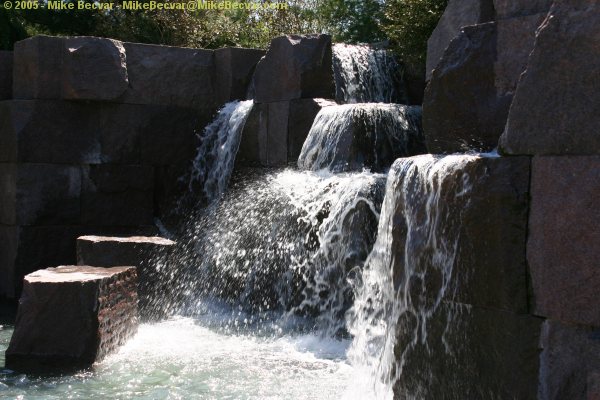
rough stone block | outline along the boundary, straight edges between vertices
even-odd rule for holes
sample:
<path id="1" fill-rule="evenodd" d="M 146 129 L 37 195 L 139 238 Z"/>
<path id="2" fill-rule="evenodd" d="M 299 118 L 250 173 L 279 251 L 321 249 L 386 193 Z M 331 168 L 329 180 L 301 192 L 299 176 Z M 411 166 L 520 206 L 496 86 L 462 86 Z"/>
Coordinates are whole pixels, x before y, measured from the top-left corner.
<path id="1" fill-rule="evenodd" d="M 0 223 L 7 225 L 55 225 L 76 224 L 80 222 L 81 170 L 79 166 L 75 166 L 52 164 L 0 164 L 0 207 Z"/>
<path id="2" fill-rule="evenodd" d="M 317 114 L 323 107 L 335 105 L 335 102 L 330 101 L 323 99 L 300 99 L 298 100 L 291 100 L 289 108 L 288 131 L 288 162 L 296 162 L 301 152 L 303 144 L 306 139 Z"/>
<path id="3" fill-rule="evenodd" d="M 494 66 L 495 86 L 498 94 L 503 95 L 508 93 L 514 94 L 521 75 L 526 68 L 529 55 L 533 49 L 535 41 L 535 34 L 537 29 L 546 17 L 546 13 L 538 13 L 538 14 L 501 20 L 496 23 L 497 29 L 496 60 Z"/>
<path id="4" fill-rule="evenodd" d="M 152 318 L 163 316 L 167 311 L 169 304 L 170 292 L 172 292 L 172 276 L 174 272 L 169 267 L 168 258 L 175 245 L 174 241 L 158 237 L 143 237 L 139 236 L 127 237 L 82 236 L 77 239 L 77 261 L 79 265 L 89 265 L 99 267 L 109 267 L 121 265 L 131 265 L 137 267 L 138 281 L 138 295 L 140 303 L 140 311 L 142 316 Z"/>
<path id="5" fill-rule="evenodd" d="M 335 98 L 335 92 L 332 62 L 331 37 L 327 34 L 305 36 L 291 35 L 278 37 L 272 40 L 266 55 L 258 62 L 253 78 L 254 101 L 258 103 L 275 102 L 303 98 Z"/>
<path id="6" fill-rule="evenodd" d="M 600 247 L 600 210 L 597 205 L 600 194 L 600 156 L 586 156 L 572 157 L 534 157 L 532 168 L 531 197 L 531 210 L 529 220 L 529 236 L 527 244 L 527 254 L 533 289 L 533 309 L 536 314 L 560 321 L 583 324 L 600 327 L 600 301 L 598 295 L 600 284 Z"/>
<path id="7" fill-rule="evenodd" d="M 98 131 L 102 128 L 95 124 L 90 124 L 90 115 L 97 115 L 94 106 L 56 101 L 6 101 L 0 103 L 0 161 L 9 162 L 54 163 L 67 164 L 96 163 L 101 162 L 101 149 Z"/>
<path id="8" fill-rule="evenodd" d="M 242 165 L 281 166 L 286 165 L 288 160 L 288 120 L 289 116 L 290 102 L 286 101 L 280 102 L 255 104 L 249 115 L 243 130 L 240 149 L 236 158 L 236 162 Z"/>
<path id="9" fill-rule="evenodd" d="M 413 398 L 454 400 L 473 399 L 536 399 L 539 364 L 539 344 L 541 319 L 526 315 L 518 315 L 508 312 L 490 310 L 453 303 L 443 303 L 430 315 L 420 315 L 427 327 L 416 330 L 416 316 L 407 313 L 400 316 L 397 332 L 398 337 L 396 351 L 397 363 L 402 363 L 401 375 L 394 387 L 395 398 Z"/>
<path id="10" fill-rule="evenodd" d="M 169 105 L 193 108 L 207 108 L 216 107 L 214 80 L 214 52 L 210 50 L 194 49 L 132 43 L 123 43 L 126 51 L 127 63 L 127 69 L 130 87 L 121 99 L 124 103 Z"/>
<path id="11" fill-rule="evenodd" d="M 423 126 L 428 150 L 433 153 L 448 153 L 465 151 L 470 149 L 483 150 L 490 150 L 495 147 L 504 128 L 511 98 L 507 96 L 498 96 L 495 86 L 494 64 L 496 59 L 497 32 L 495 22 L 465 27 L 455 39 L 451 42 L 434 72 L 426 89 L 423 104 Z"/>
<path id="12" fill-rule="evenodd" d="M 101 163 L 166 165 L 189 161 L 194 156 L 197 145 L 196 131 L 202 128 L 212 115 L 213 111 L 164 106 L 105 103 L 88 104 L 62 101 L 33 100 L 29 101 L 0 101 L 0 162 L 58 163 L 63 164 L 97 164 Z"/>
<path id="13" fill-rule="evenodd" d="M 482 157 L 459 155 L 441 157 L 426 155 L 404 159 L 395 163 L 390 172 L 393 176 L 393 187 L 388 187 L 388 193 L 395 192 L 393 226 L 394 233 L 390 247 L 392 254 L 394 277 L 397 287 L 404 287 L 413 304 L 427 307 L 437 299 L 473 305 L 478 307 L 522 313 L 528 313 L 528 282 L 525 256 L 529 187 L 529 159 L 525 157 L 516 158 Z M 411 260 L 410 264 L 404 263 L 406 259 Z"/>
<path id="14" fill-rule="evenodd" d="M 529 54 L 534 44 L 536 29 L 545 17 L 542 13 L 537 15 L 502 20 L 497 22 L 465 27 L 457 37 L 450 43 L 432 76 L 425 92 L 423 107 L 424 111 L 423 122 L 428 149 L 433 153 L 449 153 L 473 150 L 489 151 L 497 147 L 498 141 L 505 127 L 511 101 L 521 74 L 525 69 Z"/>
<path id="15" fill-rule="evenodd" d="M 540 367 L 538 400 L 584 400 L 595 399 L 598 393 L 597 379 L 600 368 L 600 328 L 595 328 L 562 324 L 548 319 L 543 325 L 541 341 Z"/>
<path id="16" fill-rule="evenodd" d="M 215 110 L 196 110 L 188 108 L 157 106 L 145 106 L 143 113 L 144 117 L 140 124 L 139 130 L 141 134 L 141 160 L 143 164 L 160 165 L 170 165 L 191 161 L 195 156 L 199 145 L 198 134 L 212 119 Z"/>
<path id="17" fill-rule="evenodd" d="M 64 46 L 64 38 L 39 35 L 28 39 L 15 43 L 14 52 L 13 98 L 18 99 L 59 99 L 61 94 L 62 76 L 62 53 Z"/>
<path id="18" fill-rule="evenodd" d="M 25 277 L 23 293 L 20 300 L 15 329 L 6 353 L 6 367 L 19 372 L 54 372 L 88 367 L 125 343 L 137 330 L 137 294 L 136 289 L 137 279 L 135 267 L 96 268 L 87 266 L 62 266 L 34 272 Z"/>
<path id="19" fill-rule="evenodd" d="M 537 155 L 568 154 L 579 155 L 600 154 L 600 119 L 598 115 L 598 105 L 600 101 L 597 72 L 600 68 L 600 4 L 593 0 L 567 0 L 555 2 L 537 35 L 535 46 L 528 61 L 527 70 L 520 80 L 510 111 L 504 134 L 500 141 L 500 151 L 509 154 L 533 154 Z"/>
<path id="20" fill-rule="evenodd" d="M 13 52 L 7 51 L 0 51 L 0 100 L 12 99 L 13 65 Z"/>
<path id="21" fill-rule="evenodd" d="M 64 48 L 60 56 L 62 60 L 62 77 L 61 98 L 72 100 L 114 100 L 120 97 L 127 89 L 129 85 L 127 70 L 125 51 L 122 43 L 115 40 L 93 37 L 75 37 L 64 39 Z"/>
<path id="22" fill-rule="evenodd" d="M 429 80 L 433 71 L 440 61 L 446 49 L 450 43 L 459 33 L 463 27 L 492 21 L 494 18 L 494 8 L 492 0 L 450 0 L 441 18 L 427 43 L 426 79 Z"/>
<path id="23" fill-rule="evenodd" d="M 547 13 L 551 6 L 554 0 L 529 0 L 525 1 L 517 0 L 493 0 L 496 17 L 497 20 L 532 15 L 540 13 Z"/>
<path id="24" fill-rule="evenodd" d="M 102 164 L 104 165 L 92 165 L 83 167 L 83 176 L 81 206 L 81 219 L 83 224 L 97 226 L 137 226 L 153 224 L 153 192 L 154 172 L 152 166 L 116 165 Z"/>
<path id="25" fill-rule="evenodd" d="M 0 296 L 15 298 L 20 294 L 23 276 L 41 268 L 46 268 L 56 265 L 76 264 L 76 239 L 83 235 L 103 235 L 116 236 L 153 235 L 157 234 L 157 229 L 153 225 L 139 226 L 84 226 L 80 225 L 74 226 L 8 226 L 0 225 L 0 276 L 5 276 L 7 280 L 1 279 L 0 284 Z"/>
<path id="26" fill-rule="evenodd" d="M 248 88 L 257 63 L 264 55 L 266 51 L 257 49 L 235 48 L 229 47 L 215 50 L 215 67 L 216 75 L 215 79 L 216 95 L 218 99 L 217 103 L 222 104 L 235 100 L 245 100 L 247 97 Z"/>

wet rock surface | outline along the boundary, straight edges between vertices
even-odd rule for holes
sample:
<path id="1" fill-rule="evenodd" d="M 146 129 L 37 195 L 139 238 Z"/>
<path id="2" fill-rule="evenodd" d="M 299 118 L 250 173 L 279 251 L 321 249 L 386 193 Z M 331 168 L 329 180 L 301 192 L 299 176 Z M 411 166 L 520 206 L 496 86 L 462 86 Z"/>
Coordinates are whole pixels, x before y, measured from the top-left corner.
<path id="1" fill-rule="evenodd" d="M 86 266 L 63 266 L 37 271 L 25 277 L 23 293 L 20 300 L 15 329 L 10 345 L 6 352 L 6 368 L 22 372 L 54 372 L 88 367 L 122 345 L 137 330 L 137 297 L 136 288 L 137 280 L 135 268 L 131 267 L 97 268 Z"/>

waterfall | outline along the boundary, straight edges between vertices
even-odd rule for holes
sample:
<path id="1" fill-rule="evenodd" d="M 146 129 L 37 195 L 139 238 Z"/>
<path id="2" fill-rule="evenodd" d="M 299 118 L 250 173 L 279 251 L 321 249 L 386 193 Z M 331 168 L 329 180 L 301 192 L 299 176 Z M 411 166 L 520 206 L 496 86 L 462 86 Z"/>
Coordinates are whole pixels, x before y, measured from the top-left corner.
<path id="1" fill-rule="evenodd" d="M 191 223 L 188 229 L 188 253 L 178 255 L 179 261 L 189 265 L 187 274 L 180 279 L 188 298 L 184 301 L 187 314 L 201 312 L 208 299 L 217 300 L 243 318 L 241 322 L 236 318 L 226 322 L 228 330 L 238 325 L 247 326 L 274 318 L 297 323 L 302 329 L 317 330 L 328 336 L 343 335 L 345 330 L 344 313 L 352 304 L 352 291 L 347 278 L 364 262 L 372 247 L 382 200 L 385 177 L 379 174 L 363 173 L 341 174 L 301 172 L 288 169 L 269 173 L 242 170 L 243 181 L 234 177 L 227 193 L 210 212 Z"/>
<path id="2" fill-rule="evenodd" d="M 366 45 L 357 45 L 335 44 L 333 48 L 333 62 L 336 85 L 336 101 L 347 103 L 378 102 L 389 103 L 407 103 L 402 76 L 402 69 L 393 56 L 385 49 L 379 49 Z"/>
<path id="3" fill-rule="evenodd" d="M 333 171 L 356 171 L 366 168 L 376 171 L 385 171 L 396 158 L 425 153 L 425 147 L 420 123 L 421 107 L 392 104 L 368 103 L 366 104 L 351 104 L 325 107 L 320 110 L 311 128 L 300 155 L 298 165 L 301 169 L 312 170 L 327 169 Z"/>
<path id="4" fill-rule="evenodd" d="M 407 357 L 418 357 L 417 347 L 425 345 L 430 326 L 430 319 L 441 305 L 442 301 L 454 298 L 450 284 L 452 278 L 462 213 L 469 202 L 468 194 L 473 183 L 465 169 L 478 156 L 466 155 L 438 156 L 424 155 L 397 160 L 393 165 L 388 176 L 385 196 L 378 227 L 377 238 L 372 251 L 367 260 L 360 280 L 355 286 L 355 302 L 348 314 L 350 333 L 355 336 L 349 352 L 350 361 L 362 368 L 363 373 L 370 375 L 371 384 L 376 388 L 377 398 L 393 398 L 392 387 L 404 377 L 403 368 Z M 406 392 L 410 399 L 428 398 L 426 388 L 415 386 Z M 449 316 L 442 331 L 441 340 L 445 342 L 444 335 L 452 324 Z M 411 382 L 402 382 L 407 386 L 411 386 Z"/>
<path id="5" fill-rule="evenodd" d="M 201 186 L 201 190 L 206 202 L 210 203 L 222 195 L 226 188 L 234 166 L 236 156 L 241 140 L 241 133 L 254 103 L 249 99 L 248 101 L 236 101 L 228 103 L 219 111 L 215 120 L 206 127 L 200 137 L 201 143 L 198 149 L 193 165 L 189 186 L 191 192 L 198 186 Z"/>

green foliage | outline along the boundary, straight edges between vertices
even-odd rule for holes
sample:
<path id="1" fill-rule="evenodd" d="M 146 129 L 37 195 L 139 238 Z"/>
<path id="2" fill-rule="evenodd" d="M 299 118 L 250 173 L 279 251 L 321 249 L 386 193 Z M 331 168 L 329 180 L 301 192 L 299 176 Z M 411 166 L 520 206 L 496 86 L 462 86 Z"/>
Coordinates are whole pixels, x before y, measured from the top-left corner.
<path id="1" fill-rule="evenodd" d="M 385 8 L 385 14 L 386 20 L 383 29 L 401 58 L 405 61 L 414 65 L 424 66 L 426 58 L 427 45 L 427 41 L 437 24 L 446 7 L 448 0 L 387 0 Z"/>
<path id="2" fill-rule="evenodd" d="M 173 10 L 123 10 L 122 0 L 114 0 L 118 6 L 110 12 L 89 10 L 52 10 L 47 8 L 47 2 L 39 0 L 40 9 L 21 11 L 0 9 L 0 48 L 11 48 L 14 42 L 37 33 L 57 35 L 87 35 L 109 37 L 125 41 L 206 48 L 236 46 L 266 48 L 272 38 L 284 34 L 300 34 L 324 32 L 332 34 L 334 40 L 352 43 L 381 41 L 389 38 L 401 57 L 406 61 L 417 65 L 424 64 L 427 41 L 446 5 L 447 0 L 245 0 L 256 3 L 272 3 L 286 1 L 289 6 L 285 9 L 262 8 L 258 10 L 197 10 L 193 11 Z M 92 3 L 96 0 L 83 0 Z"/>
<path id="3" fill-rule="evenodd" d="M 384 18 L 384 5 L 382 1 L 378 0 L 324 0 L 317 6 L 317 12 L 323 23 L 333 35 L 335 41 L 351 43 L 368 43 L 380 41 L 385 39 L 385 35 L 381 28 L 381 25 Z"/>

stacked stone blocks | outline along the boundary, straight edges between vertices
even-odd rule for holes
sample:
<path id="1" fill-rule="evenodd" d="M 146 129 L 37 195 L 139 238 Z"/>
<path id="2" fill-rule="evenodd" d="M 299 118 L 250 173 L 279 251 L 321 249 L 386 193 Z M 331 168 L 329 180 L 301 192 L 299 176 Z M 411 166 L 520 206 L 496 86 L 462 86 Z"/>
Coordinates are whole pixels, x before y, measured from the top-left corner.
<path id="1" fill-rule="evenodd" d="M 0 52 L 0 116 L 0 275 L 0 297 L 17 297 L 23 275 L 38 269 L 75 262 L 75 239 L 86 234 L 122 235 L 155 234 L 154 219 L 168 214 L 173 201 L 180 193 L 177 178 L 185 173 L 199 143 L 197 135 L 212 118 L 217 109 L 226 101 L 244 98 L 253 69 L 264 52 L 259 50 L 226 48 L 213 51 L 138 44 L 91 37 L 62 38 L 45 36 L 38 36 L 16 43 L 14 52 Z"/>

